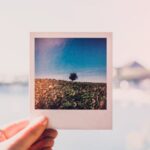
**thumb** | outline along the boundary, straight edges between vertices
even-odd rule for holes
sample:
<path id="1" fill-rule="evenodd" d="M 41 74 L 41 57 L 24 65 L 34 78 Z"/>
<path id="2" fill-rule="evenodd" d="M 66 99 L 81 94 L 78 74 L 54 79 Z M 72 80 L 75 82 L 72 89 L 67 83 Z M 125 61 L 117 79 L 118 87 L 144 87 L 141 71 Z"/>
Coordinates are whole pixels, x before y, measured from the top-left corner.
<path id="1" fill-rule="evenodd" d="M 10 147 L 14 150 L 18 150 L 16 149 L 21 148 L 20 150 L 25 150 L 29 148 L 40 136 L 44 131 L 47 126 L 48 122 L 48 119 L 45 117 L 39 117 L 37 118 L 31 122 L 28 126 L 13 137 L 10 142 L 12 142 L 12 147 Z"/>

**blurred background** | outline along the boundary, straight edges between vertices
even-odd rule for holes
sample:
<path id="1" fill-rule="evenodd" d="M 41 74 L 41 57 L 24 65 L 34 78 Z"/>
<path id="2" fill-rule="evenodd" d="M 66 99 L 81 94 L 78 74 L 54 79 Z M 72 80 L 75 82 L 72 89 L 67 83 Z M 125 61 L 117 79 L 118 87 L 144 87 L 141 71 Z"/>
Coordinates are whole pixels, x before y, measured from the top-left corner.
<path id="1" fill-rule="evenodd" d="M 127 1 L 119 0 L 110 1 L 108 0 L 78 0 L 74 1 L 66 0 L 59 1 L 45 0 L 28 0 L 24 1 L 16 0 L 11 1 L 5 0 L 0 0 L 0 126 L 19 119 L 29 117 L 29 94 L 28 89 L 29 67 L 29 32 L 61 32 L 96 32 L 107 31 L 113 32 L 113 130 L 89 131 L 85 131 L 59 130 L 59 134 L 55 145 L 54 150 L 101 150 L 150 150 L 150 75 L 150 62 L 149 58 L 150 54 L 150 43 L 149 39 L 150 31 L 150 11 L 149 7 L 150 3 L 148 0 L 125 0 Z"/>

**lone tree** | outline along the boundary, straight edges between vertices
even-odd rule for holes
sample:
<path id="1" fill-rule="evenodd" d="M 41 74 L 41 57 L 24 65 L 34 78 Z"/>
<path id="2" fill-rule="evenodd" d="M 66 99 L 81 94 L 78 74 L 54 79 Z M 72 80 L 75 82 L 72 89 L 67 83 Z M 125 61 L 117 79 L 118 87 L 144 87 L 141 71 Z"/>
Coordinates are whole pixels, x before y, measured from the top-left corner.
<path id="1" fill-rule="evenodd" d="M 77 79 L 78 77 L 76 73 L 70 73 L 69 79 L 73 81 Z"/>

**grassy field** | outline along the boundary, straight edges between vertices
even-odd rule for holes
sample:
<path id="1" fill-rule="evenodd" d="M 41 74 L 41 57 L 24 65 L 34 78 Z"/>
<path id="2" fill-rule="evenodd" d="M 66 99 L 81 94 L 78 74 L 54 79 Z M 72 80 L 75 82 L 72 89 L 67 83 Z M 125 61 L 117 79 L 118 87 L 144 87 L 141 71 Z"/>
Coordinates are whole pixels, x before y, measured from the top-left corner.
<path id="1" fill-rule="evenodd" d="M 51 79 L 35 79 L 35 108 L 38 109 L 106 109 L 106 83 L 99 83 L 81 82 L 76 82 L 59 80 Z"/>

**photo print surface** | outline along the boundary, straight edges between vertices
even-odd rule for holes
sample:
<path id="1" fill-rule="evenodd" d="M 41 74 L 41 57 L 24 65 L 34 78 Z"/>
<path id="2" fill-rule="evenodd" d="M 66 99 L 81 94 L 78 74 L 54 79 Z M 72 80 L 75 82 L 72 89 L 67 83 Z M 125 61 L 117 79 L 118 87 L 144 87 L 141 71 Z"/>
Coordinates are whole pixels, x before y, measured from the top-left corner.
<path id="1" fill-rule="evenodd" d="M 91 110 L 106 110 L 107 108 L 107 55 L 107 38 L 35 38 L 34 42 L 35 46 L 34 50 L 35 56 L 35 88 L 34 86 L 35 93 L 35 109 L 65 109 L 70 110 L 74 109 L 78 110 L 82 109 Z"/>

